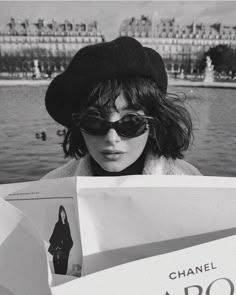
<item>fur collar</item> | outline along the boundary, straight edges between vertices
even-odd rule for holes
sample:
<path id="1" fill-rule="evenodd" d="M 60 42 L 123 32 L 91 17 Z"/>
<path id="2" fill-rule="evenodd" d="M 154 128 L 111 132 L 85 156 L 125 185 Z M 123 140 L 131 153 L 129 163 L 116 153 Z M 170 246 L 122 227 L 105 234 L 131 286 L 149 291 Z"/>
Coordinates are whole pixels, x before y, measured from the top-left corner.
<path id="1" fill-rule="evenodd" d="M 175 160 L 171 159 L 167 159 L 163 156 L 158 158 L 152 154 L 150 152 L 146 157 L 143 171 L 143 175 L 202 175 L 194 166 L 183 160 L 177 159 Z M 91 170 L 89 155 L 86 156 L 78 160 L 74 159 L 70 161 L 64 165 L 50 172 L 42 178 L 44 179 L 53 178 L 59 178 L 75 176 L 92 176 L 92 168 Z"/>

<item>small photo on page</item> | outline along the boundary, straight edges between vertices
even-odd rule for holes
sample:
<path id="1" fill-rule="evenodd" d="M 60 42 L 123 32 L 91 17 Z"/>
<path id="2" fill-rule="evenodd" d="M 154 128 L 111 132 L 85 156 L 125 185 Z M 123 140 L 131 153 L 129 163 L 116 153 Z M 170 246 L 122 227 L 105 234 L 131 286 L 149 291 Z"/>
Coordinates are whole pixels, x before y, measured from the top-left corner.
<path id="1" fill-rule="evenodd" d="M 53 273 L 57 274 L 66 275 L 70 275 L 78 277 L 82 276 L 81 275 L 81 255 L 78 250 L 81 249 L 80 241 L 78 233 L 78 229 L 76 225 L 75 212 L 74 205 L 67 202 L 61 202 L 61 200 L 56 200 L 47 207 L 47 213 L 44 224 L 45 228 L 44 229 L 46 244 L 50 266 Z"/>
<path id="2" fill-rule="evenodd" d="M 73 178 L 69 179 L 51 180 L 40 181 L 32 184 L 27 187 L 8 195 L 6 198 L 10 203 L 24 213 L 33 223 L 38 230 L 44 242 L 46 252 L 51 271 L 54 274 L 81 277 L 82 254 L 80 236 L 80 231 L 78 225 L 78 220 L 75 208 L 75 184 Z"/>

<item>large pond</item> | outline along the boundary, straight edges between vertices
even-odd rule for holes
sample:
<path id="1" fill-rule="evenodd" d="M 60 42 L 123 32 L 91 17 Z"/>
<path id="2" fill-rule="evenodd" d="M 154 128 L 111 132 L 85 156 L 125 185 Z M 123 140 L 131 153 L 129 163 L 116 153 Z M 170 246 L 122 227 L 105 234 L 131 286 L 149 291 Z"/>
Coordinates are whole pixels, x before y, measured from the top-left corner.
<path id="1" fill-rule="evenodd" d="M 53 121 L 45 111 L 44 98 L 47 86 L 14 86 L 12 87 L 0 87 L 0 129 L 1 133 L 0 140 L 0 183 L 5 183 L 35 180 L 40 178 L 49 171 L 67 161 L 64 158 L 61 146 L 63 139 L 63 127 Z M 193 144 L 186 154 L 185 159 L 197 167 L 204 175 L 219 176 L 236 176 L 236 90 L 229 89 L 176 87 L 168 90 L 172 92 L 184 92 L 187 98 L 186 101 L 193 117 L 195 139 Z M 43 131 L 46 135 L 46 141 L 40 137 Z"/>

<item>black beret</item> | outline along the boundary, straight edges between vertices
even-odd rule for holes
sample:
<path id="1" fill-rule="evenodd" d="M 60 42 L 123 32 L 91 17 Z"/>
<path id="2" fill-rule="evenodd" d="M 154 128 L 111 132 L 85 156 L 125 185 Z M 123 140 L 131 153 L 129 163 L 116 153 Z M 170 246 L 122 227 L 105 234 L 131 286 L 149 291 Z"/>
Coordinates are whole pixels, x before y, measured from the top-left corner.
<path id="1" fill-rule="evenodd" d="M 158 88 L 165 94 L 167 87 L 167 77 L 164 63 L 160 55 L 155 51 L 149 48 L 143 47 L 136 39 L 129 37 L 120 37 L 110 42 L 104 42 L 84 47 L 77 52 L 71 61 L 67 69 L 61 74 L 54 78 L 47 89 L 45 101 L 47 111 L 55 121 L 67 127 L 71 127 L 71 116 L 74 111 L 79 111 L 81 103 L 87 98 L 96 83 L 114 78 L 137 77 L 147 78 L 157 83 Z"/>
<path id="2" fill-rule="evenodd" d="M 156 80 L 159 90 L 161 90 L 161 92 L 166 93 L 167 90 L 168 78 L 165 66 L 162 58 L 158 52 L 153 49 L 148 47 L 144 47 L 145 50 L 148 55 L 155 72 L 158 72 L 158 74 L 156 78 L 158 80 Z"/>

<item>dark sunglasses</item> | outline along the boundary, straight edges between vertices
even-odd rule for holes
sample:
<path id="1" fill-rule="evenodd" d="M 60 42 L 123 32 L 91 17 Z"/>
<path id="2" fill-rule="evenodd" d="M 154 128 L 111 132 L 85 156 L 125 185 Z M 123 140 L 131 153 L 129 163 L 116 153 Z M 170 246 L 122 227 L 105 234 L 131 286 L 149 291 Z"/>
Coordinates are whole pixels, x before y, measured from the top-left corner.
<path id="1" fill-rule="evenodd" d="M 72 117 L 74 125 L 79 128 L 85 133 L 98 136 L 102 136 L 106 135 L 109 129 L 115 129 L 119 136 L 130 138 L 136 137 L 146 132 L 150 123 L 154 118 L 149 116 L 134 114 L 127 114 L 123 116 L 120 120 L 114 122 L 110 122 L 106 120 L 99 116 L 88 114 L 81 116 L 77 113 L 72 113 Z"/>

